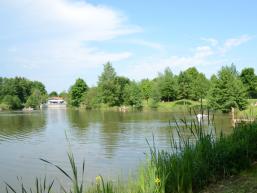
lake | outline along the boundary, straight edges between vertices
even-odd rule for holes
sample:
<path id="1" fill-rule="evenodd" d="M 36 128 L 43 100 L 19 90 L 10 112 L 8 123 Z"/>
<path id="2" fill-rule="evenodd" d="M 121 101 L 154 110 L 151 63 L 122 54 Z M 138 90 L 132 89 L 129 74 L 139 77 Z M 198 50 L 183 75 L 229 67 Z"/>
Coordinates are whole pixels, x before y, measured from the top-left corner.
<path id="1" fill-rule="evenodd" d="M 40 161 L 39 158 L 44 158 L 60 166 L 69 172 L 70 170 L 67 153 L 71 149 L 74 155 L 79 168 L 82 168 L 83 158 L 85 161 L 85 176 L 88 183 L 94 181 L 95 177 L 100 174 L 107 178 L 116 180 L 118 176 L 125 176 L 135 171 L 139 164 L 145 161 L 145 155 L 149 150 L 146 140 L 152 141 L 152 136 L 154 135 L 156 146 L 161 149 L 166 149 L 170 147 L 170 134 L 174 131 L 175 121 L 186 116 L 184 112 L 160 112 L 156 111 L 140 112 L 130 112 L 88 111 L 57 109 L 48 109 L 50 110 L 27 112 L 0 112 L 0 182 L 2 189 L 5 181 L 15 186 L 18 184 L 17 177 L 22 177 L 22 181 L 26 184 L 34 184 L 35 177 L 43 177 L 46 175 L 50 178 L 58 178 L 57 183 L 66 183 L 66 178 L 55 168 Z M 214 122 L 218 131 L 222 130 L 228 133 L 231 129 L 230 121 L 228 115 L 220 114 L 215 114 Z"/>

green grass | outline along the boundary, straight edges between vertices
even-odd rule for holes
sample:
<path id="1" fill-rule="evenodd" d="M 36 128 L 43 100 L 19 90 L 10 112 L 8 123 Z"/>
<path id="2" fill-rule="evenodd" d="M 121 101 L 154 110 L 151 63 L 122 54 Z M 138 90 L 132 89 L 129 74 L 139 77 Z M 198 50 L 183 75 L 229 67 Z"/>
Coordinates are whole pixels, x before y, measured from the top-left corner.
<path id="1" fill-rule="evenodd" d="M 248 104 L 246 109 L 242 111 L 237 111 L 236 113 L 236 117 L 241 118 L 257 118 L 257 106 L 254 105 L 257 103 L 257 99 L 248 99 Z"/>
<path id="2" fill-rule="evenodd" d="M 212 184 L 205 188 L 202 192 L 203 193 L 252 193 L 257 192 L 257 166 L 255 163 L 255 165 L 248 169 L 242 172 L 238 175 L 234 176 L 232 176 L 224 180 L 217 182 L 219 183 Z"/>

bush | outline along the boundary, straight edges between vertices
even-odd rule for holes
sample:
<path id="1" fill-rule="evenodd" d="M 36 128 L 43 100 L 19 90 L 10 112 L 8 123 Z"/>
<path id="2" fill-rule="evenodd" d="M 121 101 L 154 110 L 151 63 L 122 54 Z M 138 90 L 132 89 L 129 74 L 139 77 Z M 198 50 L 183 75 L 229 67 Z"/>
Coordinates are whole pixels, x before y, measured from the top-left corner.
<path id="1" fill-rule="evenodd" d="M 7 107 L 9 109 L 15 109 L 13 110 L 17 109 L 20 109 L 22 107 L 20 99 L 15 95 L 13 96 L 10 95 L 6 95 L 3 99 L 2 103 L 4 104 L 5 108 Z"/>

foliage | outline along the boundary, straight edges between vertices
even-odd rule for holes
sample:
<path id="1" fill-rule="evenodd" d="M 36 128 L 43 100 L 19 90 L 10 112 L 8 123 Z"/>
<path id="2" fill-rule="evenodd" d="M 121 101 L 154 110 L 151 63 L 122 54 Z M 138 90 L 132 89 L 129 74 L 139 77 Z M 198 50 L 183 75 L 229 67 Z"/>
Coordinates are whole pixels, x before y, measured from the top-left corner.
<path id="1" fill-rule="evenodd" d="M 128 78 L 120 76 L 116 76 L 118 77 L 115 77 L 115 85 L 117 96 L 115 98 L 118 100 L 113 102 L 116 103 L 112 105 L 118 106 L 122 105 L 124 103 L 125 97 L 125 90 L 126 84 L 127 86 L 130 82 L 130 80 Z"/>
<path id="2" fill-rule="evenodd" d="M 18 109 L 22 108 L 34 90 L 40 90 L 41 95 L 45 95 L 46 93 L 45 87 L 41 82 L 35 81 L 31 81 L 25 78 L 20 77 L 10 78 L 4 78 L 0 77 L 0 102 L 4 105 L 11 109 Z"/>
<path id="3" fill-rule="evenodd" d="M 114 106 L 118 104 L 119 104 L 119 89 L 117 88 L 117 84 L 116 73 L 114 69 L 111 64 L 111 63 L 107 62 L 109 63 L 104 64 L 104 70 L 100 77 L 99 75 L 98 85 L 101 98 L 102 102 L 111 105 L 109 106 Z"/>
<path id="4" fill-rule="evenodd" d="M 47 92 L 44 85 L 42 85 L 44 84 L 38 81 L 33 81 L 32 84 L 32 92 L 35 90 L 39 90 L 42 96 L 43 95 L 47 95 Z M 58 96 L 57 94 L 56 96 Z"/>
<path id="5" fill-rule="evenodd" d="M 38 109 L 40 107 L 40 103 L 41 104 L 46 100 L 46 96 L 43 96 L 40 91 L 40 90 L 35 89 L 31 95 L 29 97 L 26 103 L 25 102 L 25 107 L 31 107 L 35 109 Z"/>
<path id="6" fill-rule="evenodd" d="M 218 77 L 216 78 L 213 77 L 213 80 L 211 88 L 209 95 L 209 100 L 208 102 L 210 107 L 214 109 L 224 111 L 222 112 L 227 112 L 231 110 L 231 107 L 235 107 L 240 109 L 241 110 L 245 109 L 246 105 L 247 105 L 245 88 L 244 87 L 240 79 L 239 79 L 234 66 L 233 65 L 229 67 L 227 66 L 222 68 L 218 73 Z"/>
<path id="7" fill-rule="evenodd" d="M 59 94 L 55 91 L 53 91 L 49 93 L 49 97 L 57 97 L 58 95 Z"/>
<path id="8" fill-rule="evenodd" d="M 151 99 L 152 99 L 150 103 L 151 108 L 157 108 L 158 106 L 159 101 L 160 103 L 161 97 L 159 89 L 158 82 L 155 82 L 154 81 L 152 90 L 151 95 Z"/>
<path id="9" fill-rule="evenodd" d="M 159 74 L 158 80 L 158 84 L 161 98 L 162 101 L 172 101 L 176 99 L 177 97 L 177 82 L 170 68 L 166 68 L 164 72 L 164 74 Z"/>
<path id="10" fill-rule="evenodd" d="M 135 82 L 131 82 L 131 83 L 126 85 L 124 91 L 125 95 L 125 99 L 124 100 L 125 104 L 129 105 L 136 108 L 141 108 L 142 106 L 142 96 L 141 91 L 137 83 Z"/>
<path id="11" fill-rule="evenodd" d="M 63 98 L 66 102 L 68 99 L 68 93 L 66 91 L 62 91 L 59 95 L 59 97 Z"/>
<path id="12" fill-rule="evenodd" d="M 7 95 L 3 98 L 2 103 L 6 105 L 7 109 L 20 109 L 22 105 L 21 106 L 21 102 L 19 98 L 15 95 L 11 96 L 13 95 Z"/>
<path id="13" fill-rule="evenodd" d="M 148 104 L 148 101 L 151 96 L 153 84 L 152 81 L 151 81 L 148 79 L 144 79 L 142 80 L 141 80 L 139 85 L 141 90 L 142 95 L 145 101 L 146 100 Z"/>
<path id="14" fill-rule="evenodd" d="M 82 98 L 85 93 L 87 92 L 88 88 L 88 87 L 85 81 L 84 80 L 79 78 L 79 79 L 76 80 L 75 84 L 71 86 L 69 93 L 70 97 L 70 101 L 71 105 L 75 107 L 79 107 L 80 103 L 82 102 Z"/>
<path id="15" fill-rule="evenodd" d="M 185 99 L 198 100 L 204 98 L 205 98 L 209 89 L 209 83 L 207 79 L 204 74 L 198 72 L 196 68 L 194 67 L 190 68 L 189 68 L 185 71 L 180 73 L 178 77 L 178 82 L 179 86 L 178 93 L 178 98 L 181 99 Z"/>
<path id="16" fill-rule="evenodd" d="M 85 106 L 86 109 L 95 109 L 99 107 L 100 103 L 100 98 L 98 93 L 98 89 L 97 87 L 93 87 L 89 89 L 83 97 L 82 105 Z"/>
<path id="17" fill-rule="evenodd" d="M 241 73 L 240 76 L 240 78 L 246 89 L 248 93 L 248 97 L 251 98 L 257 98 L 257 76 L 255 75 L 254 68 L 244 68 Z"/>

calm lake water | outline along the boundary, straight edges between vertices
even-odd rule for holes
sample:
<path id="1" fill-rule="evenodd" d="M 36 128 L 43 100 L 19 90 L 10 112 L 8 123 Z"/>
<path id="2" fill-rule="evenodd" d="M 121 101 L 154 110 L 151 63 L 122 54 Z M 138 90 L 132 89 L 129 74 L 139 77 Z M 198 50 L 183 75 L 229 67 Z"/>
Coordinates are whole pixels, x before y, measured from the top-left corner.
<path id="1" fill-rule="evenodd" d="M 117 176 L 127 176 L 128 173 L 135 171 L 139 164 L 145 160 L 145 153 L 149 152 L 146 140 L 152 141 L 152 135 L 154 135 L 156 144 L 158 148 L 169 148 L 170 134 L 174 131 L 173 127 L 175 124 L 174 120 L 185 117 L 185 114 L 181 112 L 159 112 L 155 111 L 143 112 L 125 112 L 127 113 L 115 112 L 85 111 L 72 110 L 52 109 L 51 110 L 28 112 L 0 112 L 0 182 L 2 189 L 4 186 L 4 181 L 17 186 L 17 176 L 21 177 L 25 184 L 34 184 L 34 180 L 36 176 L 43 178 L 46 174 L 50 179 L 58 178 L 57 183 L 66 183 L 66 178 L 55 168 L 40 161 L 39 158 L 44 158 L 60 166 L 70 172 L 67 151 L 72 150 L 79 168 L 82 168 L 83 158 L 86 163 L 85 170 L 86 182 L 94 181 L 95 177 L 100 174 L 108 178 L 117 179 Z M 214 120 L 217 130 L 231 131 L 230 121 L 227 115 L 217 114 Z"/>

